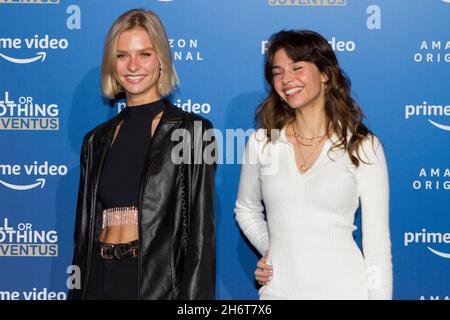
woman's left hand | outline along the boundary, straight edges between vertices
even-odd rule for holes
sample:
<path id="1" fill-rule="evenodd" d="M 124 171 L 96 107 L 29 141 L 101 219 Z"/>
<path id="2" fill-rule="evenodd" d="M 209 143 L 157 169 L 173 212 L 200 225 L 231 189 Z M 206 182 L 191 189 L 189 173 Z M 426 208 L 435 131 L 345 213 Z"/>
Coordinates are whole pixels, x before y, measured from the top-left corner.
<path id="1" fill-rule="evenodd" d="M 272 278 L 272 271 L 273 269 L 271 265 L 267 264 L 268 252 L 267 250 L 264 255 L 257 263 L 257 268 L 255 272 L 255 278 L 257 282 L 261 285 L 266 285 Z"/>

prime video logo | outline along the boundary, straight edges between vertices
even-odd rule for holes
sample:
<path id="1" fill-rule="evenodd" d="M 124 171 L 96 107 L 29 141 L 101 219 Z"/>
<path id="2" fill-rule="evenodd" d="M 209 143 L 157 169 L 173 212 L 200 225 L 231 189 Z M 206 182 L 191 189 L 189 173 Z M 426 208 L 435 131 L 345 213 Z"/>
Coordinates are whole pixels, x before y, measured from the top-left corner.
<path id="1" fill-rule="evenodd" d="M 64 38 L 59 39 L 55 38 L 51 38 L 48 34 L 43 35 L 45 36 L 34 35 L 34 37 L 26 38 L 23 39 L 19 38 L 0 38 L 0 50 L 21 50 L 25 49 L 34 50 L 66 50 L 69 46 L 69 41 Z M 12 54 L 8 54 L 0 52 L 0 57 L 7 61 L 17 64 L 29 64 L 38 61 L 44 62 L 46 58 L 47 54 L 45 51 L 38 51 L 34 57 L 20 58 L 11 56 Z"/>
<path id="2" fill-rule="evenodd" d="M 413 244 L 428 244 L 443 243 L 450 244 L 450 233 L 428 232 L 425 228 L 418 232 L 404 232 L 404 246 L 407 247 Z M 436 255 L 443 258 L 450 259 L 450 253 L 442 252 L 434 249 L 430 246 L 427 246 L 427 249 Z"/>
<path id="3" fill-rule="evenodd" d="M 412 117 L 419 116 L 434 116 L 434 117 L 438 116 L 442 117 L 443 116 L 450 116 L 450 105 L 434 104 L 429 104 L 425 101 L 420 105 L 409 104 L 405 105 L 405 119 L 407 120 Z M 428 119 L 428 122 L 434 126 L 442 130 L 450 131 L 450 125 L 445 125 L 439 122 Z"/>
<path id="4" fill-rule="evenodd" d="M 40 163 L 34 160 L 32 164 L 26 164 L 22 165 L 16 164 L 8 164 L 0 163 L 0 184 L 7 188 L 18 191 L 23 191 L 30 190 L 36 188 L 41 189 L 45 187 L 47 177 L 59 176 L 63 176 L 67 175 L 68 171 L 68 167 L 64 165 L 55 165 L 51 164 L 47 161 Z M 6 179 L 14 178 L 21 175 L 29 177 L 30 176 L 35 176 L 39 177 L 33 183 L 29 184 L 14 184 L 10 182 L 6 181 Z"/>
<path id="5" fill-rule="evenodd" d="M 333 36 L 328 42 L 332 48 L 333 51 L 338 52 L 354 52 L 356 49 L 356 42 L 351 40 L 349 41 L 344 41 L 338 40 Z M 269 40 L 262 40 L 261 43 L 261 54 L 266 54 L 268 49 L 269 44 Z"/>

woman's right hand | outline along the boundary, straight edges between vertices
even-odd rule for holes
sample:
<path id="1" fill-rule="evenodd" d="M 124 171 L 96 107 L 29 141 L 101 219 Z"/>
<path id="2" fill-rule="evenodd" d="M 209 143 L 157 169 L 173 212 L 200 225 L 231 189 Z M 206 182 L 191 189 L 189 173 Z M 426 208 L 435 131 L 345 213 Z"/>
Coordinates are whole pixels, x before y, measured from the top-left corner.
<path id="1" fill-rule="evenodd" d="M 264 255 L 257 263 L 257 268 L 255 272 L 255 278 L 257 282 L 261 285 L 266 285 L 272 278 L 272 266 L 267 264 L 268 252 L 267 250 Z"/>

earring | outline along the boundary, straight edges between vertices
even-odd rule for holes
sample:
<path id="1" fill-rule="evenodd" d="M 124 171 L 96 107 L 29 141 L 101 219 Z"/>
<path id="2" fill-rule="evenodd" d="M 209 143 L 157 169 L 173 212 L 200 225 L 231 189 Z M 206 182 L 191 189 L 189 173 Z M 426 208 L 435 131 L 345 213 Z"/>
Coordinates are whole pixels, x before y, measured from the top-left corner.
<path id="1" fill-rule="evenodd" d="M 328 87 L 328 86 L 327 82 L 323 82 L 325 89 L 329 88 Z"/>

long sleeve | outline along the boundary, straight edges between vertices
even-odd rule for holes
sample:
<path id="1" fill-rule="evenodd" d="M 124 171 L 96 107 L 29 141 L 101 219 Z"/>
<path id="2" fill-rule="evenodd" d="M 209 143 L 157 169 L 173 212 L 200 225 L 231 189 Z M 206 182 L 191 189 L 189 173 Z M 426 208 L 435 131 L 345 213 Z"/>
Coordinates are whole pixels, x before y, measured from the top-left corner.
<path id="1" fill-rule="evenodd" d="M 210 121 L 202 120 L 202 134 L 194 137 L 194 145 L 203 146 L 200 148 L 194 148 L 195 152 L 194 156 L 197 160 L 202 159 L 201 163 L 194 163 L 189 165 L 191 177 L 189 215 L 189 235 L 184 265 L 183 279 L 180 290 L 180 295 L 179 299 L 196 300 L 215 299 L 215 234 L 214 211 L 214 181 L 216 165 L 215 160 L 211 164 L 203 158 L 204 151 L 214 149 L 217 151 L 214 138 L 209 142 L 202 141 L 203 134 L 205 130 L 213 130 Z"/>
<path id="2" fill-rule="evenodd" d="M 84 137 L 80 153 L 80 173 L 78 190 L 75 222 L 74 233 L 74 252 L 72 261 L 72 265 L 80 267 L 77 257 L 83 254 L 80 249 L 82 246 L 79 240 L 81 237 L 81 233 L 85 232 L 82 228 L 82 224 L 85 219 L 84 215 L 86 211 L 86 193 L 88 181 L 87 176 L 87 156 L 88 158 L 87 149 L 88 141 L 91 134 L 91 131 Z M 76 283 L 70 283 L 73 287 L 69 288 L 68 296 L 68 300 L 77 300 L 81 299 L 81 287 L 78 287 Z"/>
<path id="3" fill-rule="evenodd" d="M 246 147 L 242 164 L 238 193 L 234 211 L 237 222 L 245 235 L 262 255 L 269 249 L 269 236 L 267 223 L 264 217 L 260 183 L 260 165 L 258 161 L 258 148 L 262 143 L 255 138 L 256 133 L 253 133 L 249 140 Z"/>
<path id="4" fill-rule="evenodd" d="M 76 245 L 78 240 L 80 223 L 82 217 L 81 217 L 83 210 L 86 185 L 87 181 L 86 176 L 87 152 L 87 141 L 91 133 L 85 135 L 82 145 L 80 153 L 80 173 L 78 190 L 77 201 L 76 215 L 74 233 L 74 240 Z"/>
<path id="5" fill-rule="evenodd" d="M 391 253 L 391 246 L 389 224 L 389 184 L 387 167 L 383 147 L 376 137 L 374 137 L 363 142 L 363 148 L 361 156 L 370 163 L 366 164 L 361 162 L 358 168 L 358 178 L 362 217 L 363 254 L 364 254 L 369 291 L 369 299 L 392 299 L 392 289 L 393 285 Z"/>

